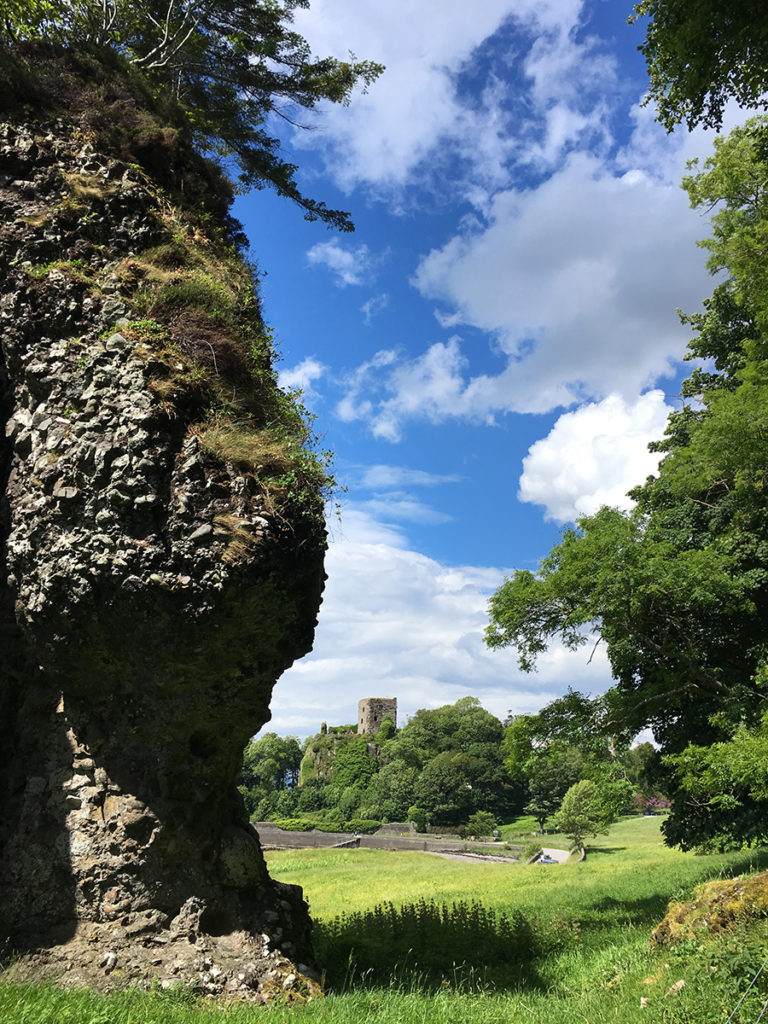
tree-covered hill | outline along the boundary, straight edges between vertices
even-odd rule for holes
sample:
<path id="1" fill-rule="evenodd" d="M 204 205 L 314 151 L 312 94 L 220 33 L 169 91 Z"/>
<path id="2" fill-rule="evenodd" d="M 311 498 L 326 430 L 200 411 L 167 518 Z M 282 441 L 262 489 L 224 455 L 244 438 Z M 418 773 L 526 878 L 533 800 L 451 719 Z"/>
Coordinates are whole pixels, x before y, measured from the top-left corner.
<path id="1" fill-rule="evenodd" d="M 611 740 L 595 725 L 600 703 L 572 691 L 537 714 L 519 716 L 504 725 L 470 696 L 436 709 L 420 709 L 400 731 L 386 718 L 378 735 L 358 735 L 352 726 L 332 728 L 306 740 L 302 748 L 295 737 L 280 738 L 272 732 L 247 746 L 240 788 L 254 820 L 303 818 L 333 829 L 353 821 L 395 822 L 414 821 L 419 828 L 469 829 L 486 833 L 522 812 L 534 814 L 542 827 L 551 822 L 571 786 L 586 779 L 597 788 L 594 803 L 601 819 L 609 820 L 622 811 L 635 809 L 658 797 L 650 768 L 656 757 L 649 743 L 630 749 L 628 736 Z"/>

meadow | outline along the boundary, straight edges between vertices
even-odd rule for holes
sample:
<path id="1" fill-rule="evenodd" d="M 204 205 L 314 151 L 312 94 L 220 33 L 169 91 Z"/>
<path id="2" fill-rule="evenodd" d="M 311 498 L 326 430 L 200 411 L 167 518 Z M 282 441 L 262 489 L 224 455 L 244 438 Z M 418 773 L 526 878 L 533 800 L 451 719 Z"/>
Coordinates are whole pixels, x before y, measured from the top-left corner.
<path id="1" fill-rule="evenodd" d="M 303 885 L 313 915 L 318 954 L 326 972 L 324 998 L 299 1007 L 217 1009 L 183 992 L 129 993 L 112 996 L 59 992 L 47 987 L 0 986 L 0 1019 L 5 1024 L 236 1024 L 266 1015 L 270 1024 L 291 1020 L 295 1024 L 377 1022 L 392 1024 L 509 1024 L 603 1024 L 642 1021 L 652 1024 L 725 1024 L 768 952 L 768 922 L 760 921 L 721 936 L 652 951 L 649 947 L 650 932 L 664 915 L 669 898 L 687 899 L 698 882 L 768 868 L 768 851 L 697 855 L 664 848 L 659 837 L 659 818 L 632 817 L 615 824 L 607 835 L 591 842 L 585 862 L 546 866 L 452 861 L 428 854 L 358 850 L 301 850 L 268 853 L 270 872 L 279 880 Z M 768 997 L 768 967 L 735 1012 L 731 1024 L 753 1024 Z M 566 845 L 549 835 L 545 845 Z"/>

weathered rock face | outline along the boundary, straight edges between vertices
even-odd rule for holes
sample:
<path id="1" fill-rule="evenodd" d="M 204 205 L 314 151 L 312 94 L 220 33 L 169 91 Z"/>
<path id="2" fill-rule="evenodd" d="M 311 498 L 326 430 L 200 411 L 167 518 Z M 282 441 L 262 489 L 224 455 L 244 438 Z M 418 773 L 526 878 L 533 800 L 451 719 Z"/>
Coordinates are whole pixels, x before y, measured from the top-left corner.
<path id="1" fill-rule="evenodd" d="M 666 915 L 652 933 L 651 946 L 663 946 L 683 941 L 700 940 L 708 935 L 715 935 L 739 923 L 768 916 L 768 872 L 762 872 L 755 875 L 724 880 L 720 879 L 704 883 L 696 887 L 693 901 L 686 903 L 670 901 Z"/>
<path id="2" fill-rule="evenodd" d="M 213 243 L 187 219 L 182 225 L 158 188 L 136 169 L 100 153 L 74 126 L 61 122 L 0 125 L 0 456 L 0 713 L 3 731 L 0 782 L 0 938 L 25 955 L 15 967 L 80 982 L 193 981 L 205 991 L 262 998 L 274 989 L 298 991 L 312 969 L 309 922 L 299 889 L 271 882 L 235 785 L 244 743 L 268 719 L 272 685 L 283 670 L 310 648 L 322 589 L 324 536 L 316 497 L 279 503 L 251 458 L 234 461 L 205 440 L 219 393 L 209 387 L 265 389 L 256 369 L 234 359 L 231 331 L 217 331 L 214 315 L 147 300 L 153 289 L 184 296 L 191 278 L 180 269 L 154 269 L 149 253 L 175 246 L 176 256 Z M 210 349 L 212 366 L 194 362 L 201 349 Z"/>

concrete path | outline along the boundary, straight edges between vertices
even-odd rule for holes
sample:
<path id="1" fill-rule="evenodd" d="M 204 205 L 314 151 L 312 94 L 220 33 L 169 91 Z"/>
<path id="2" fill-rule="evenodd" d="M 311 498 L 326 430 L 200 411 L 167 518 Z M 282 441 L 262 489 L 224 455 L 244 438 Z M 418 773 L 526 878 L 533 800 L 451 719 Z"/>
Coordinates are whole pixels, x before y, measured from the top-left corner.
<path id="1" fill-rule="evenodd" d="M 568 861 L 570 856 L 570 851 L 554 848 L 542 848 L 542 852 L 558 862 L 559 863 L 564 863 Z"/>
<path id="2" fill-rule="evenodd" d="M 508 856 L 466 852 L 467 853 L 443 852 L 432 850 L 424 850 L 429 855 L 436 856 L 455 861 L 509 864 L 510 863 L 520 863 L 520 858 Z"/>

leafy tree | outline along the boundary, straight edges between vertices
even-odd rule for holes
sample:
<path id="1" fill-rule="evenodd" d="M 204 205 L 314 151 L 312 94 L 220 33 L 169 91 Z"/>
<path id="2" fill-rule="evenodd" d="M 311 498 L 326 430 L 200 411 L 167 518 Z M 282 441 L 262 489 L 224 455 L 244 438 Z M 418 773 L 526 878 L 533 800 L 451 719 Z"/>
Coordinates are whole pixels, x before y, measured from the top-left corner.
<path id="1" fill-rule="evenodd" d="M 413 822 L 418 832 L 425 832 L 427 827 L 427 814 L 425 810 L 417 805 L 413 805 L 408 808 L 407 815 L 408 820 Z"/>
<path id="2" fill-rule="evenodd" d="M 329 787 L 325 786 L 321 780 L 313 778 L 301 783 L 298 792 L 297 810 L 302 813 L 307 812 L 317 811 L 329 806 Z"/>
<path id="3" fill-rule="evenodd" d="M 346 819 L 352 818 L 361 805 L 361 792 L 359 788 L 348 786 L 342 792 L 336 805 L 343 818 Z"/>
<path id="4" fill-rule="evenodd" d="M 444 751 L 429 761 L 420 776 L 415 789 L 415 802 L 425 810 L 431 823 L 437 825 L 449 825 L 454 826 L 466 821 L 470 813 L 475 810 L 470 779 L 471 762 L 465 754 Z"/>
<path id="5" fill-rule="evenodd" d="M 540 831 L 544 829 L 546 822 L 559 808 L 566 792 L 580 777 L 583 769 L 583 760 L 578 750 L 572 747 L 563 747 L 551 751 L 545 750 L 538 751 L 527 763 L 529 800 L 524 809 L 536 818 Z"/>
<path id="6" fill-rule="evenodd" d="M 649 97 L 657 106 L 658 118 L 668 131 L 684 120 L 690 129 L 699 124 L 720 129 L 726 100 L 733 98 L 746 107 L 765 107 L 768 88 L 768 11 L 761 0 L 695 0 L 642 0 L 635 5 L 632 21 L 647 17 L 646 38 L 639 48 L 646 58 L 650 80 Z"/>
<path id="7" fill-rule="evenodd" d="M 574 845 L 583 851 L 585 838 L 606 832 L 612 816 L 603 799 L 597 784 L 591 780 L 582 780 L 569 788 L 563 799 L 561 807 L 553 819 L 555 828 L 570 838 Z"/>
<path id="8" fill-rule="evenodd" d="M 321 219 L 343 230 L 353 229 L 348 215 L 302 195 L 295 179 L 296 167 L 281 158 L 279 141 L 266 128 L 271 117 L 295 123 L 295 111 L 311 109 L 322 100 L 346 104 L 356 86 L 367 87 L 384 69 L 374 62 L 313 57 L 306 41 L 290 27 L 295 9 L 309 6 L 309 0 L 20 0 L 10 0 L 3 5 L 4 20 L 0 29 L 8 46 L 37 39 L 61 47 L 97 52 L 110 49 L 141 72 L 156 95 L 175 105 L 181 122 L 200 151 L 233 161 L 239 170 L 238 183 L 244 189 L 273 186 L 279 194 L 299 203 L 309 220 Z"/>
<path id="9" fill-rule="evenodd" d="M 522 714 L 514 717 L 505 730 L 502 747 L 504 756 L 504 766 L 514 782 L 527 783 L 527 764 L 535 750 L 535 742 L 538 736 L 538 717 L 534 715 Z"/>
<path id="10" fill-rule="evenodd" d="M 486 810 L 500 818 L 508 814 L 515 801 L 515 793 L 504 769 L 501 743 L 505 732 L 499 720 L 484 709 L 476 698 L 466 696 L 453 704 L 434 709 L 420 709 L 392 740 L 382 745 L 381 760 L 391 763 L 399 762 L 401 766 L 392 781 L 399 776 L 403 783 L 396 792 L 392 791 L 389 797 L 405 808 L 414 802 L 414 788 L 408 795 L 406 791 L 413 777 L 404 774 L 407 767 L 421 777 L 435 758 L 444 753 L 465 755 L 461 762 L 465 789 L 459 802 L 467 814 L 478 809 Z M 434 818 L 445 824 L 453 824 L 464 819 L 457 809 L 458 804 L 449 811 L 447 820 Z M 430 799 L 428 808 L 433 815 L 438 801 Z M 416 802 L 425 807 L 426 803 L 417 798 Z"/>
<path id="11" fill-rule="evenodd" d="M 472 743 L 499 744 L 503 735 L 501 724 L 495 717 L 481 707 L 479 701 L 473 697 L 464 697 L 452 705 L 447 705 L 434 709 L 420 709 L 400 731 L 387 748 L 387 760 L 396 756 L 416 765 L 422 765 L 438 754 L 448 750 L 465 750 Z"/>
<path id="12" fill-rule="evenodd" d="M 391 717 L 385 716 L 381 724 L 381 727 L 377 736 L 377 742 L 382 743 L 392 738 L 396 733 L 396 727 Z"/>
<path id="13" fill-rule="evenodd" d="M 763 253 L 768 234 L 766 120 L 760 117 L 717 144 L 713 157 L 684 181 L 694 206 L 715 207 L 712 236 L 707 240 L 711 269 L 728 273 L 701 315 L 687 318 L 698 333 L 690 347 L 690 358 L 712 358 L 714 365 L 691 374 L 683 393 L 696 401 L 670 417 L 666 436 L 658 448 L 667 453 L 656 475 L 631 492 L 637 503 L 631 512 L 605 508 L 579 521 L 540 564 L 538 573 L 517 572 L 492 596 L 486 641 L 491 646 L 515 646 L 527 671 L 554 636 L 573 649 L 589 641 L 590 632 L 605 644 L 617 686 L 608 697 L 606 724 L 627 736 L 650 724 L 664 755 L 680 755 L 689 744 L 702 748 L 729 740 L 735 729 L 756 727 L 768 697 L 768 382 L 768 280 Z M 665 827 L 668 840 L 690 845 L 717 836 L 721 842 L 728 826 L 704 815 L 686 792 L 685 774 L 669 780 L 674 810 Z M 734 842 L 755 833 L 744 827 L 745 816 L 761 813 L 753 797 L 745 793 L 744 812 L 729 834 Z"/>
<path id="14" fill-rule="evenodd" d="M 467 824 L 467 832 L 476 836 L 490 836 L 496 828 L 496 822 L 494 818 L 490 813 L 483 811 L 478 811 L 469 817 Z"/>
<path id="15" fill-rule="evenodd" d="M 635 791 L 631 782 L 626 778 L 623 768 L 618 762 L 591 767 L 585 777 L 597 785 L 600 804 L 607 819 L 611 821 L 616 820 L 620 815 L 635 811 L 634 801 Z"/>
<path id="16" fill-rule="evenodd" d="M 276 795 L 274 806 L 275 808 L 274 812 L 277 817 L 284 818 L 288 818 L 293 817 L 297 807 L 298 797 L 298 790 L 283 790 Z"/>
<path id="17" fill-rule="evenodd" d="M 252 795 L 248 790 L 241 790 L 244 795 L 247 809 L 252 821 L 269 821 L 277 816 L 277 806 L 276 793 L 270 794 L 254 804 Z"/>
<path id="18" fill-rule="evenodd" d="M 261 739 L 248 743 L 243 756 L 242 781 L 252 786 L 276 789 L 292 788 L 298 784 L 298 773 L 302 752 L 298 739 L 294 736 L 280 737 L 274 731 L 265 734 Z"/>
<path id="19" fill-rule="evenodd" d="M 636 745 L 621 754 L 619 760 L 625 772 L 626 777 L 636 792 L 646 799 L 660 796 L 660 791 L 659 787 L 660 773 L 659 754 L 655 747 L 648 741 Z"/>
<path id="20" fill-rule="evenodd" d="M 752 729 L 743 724 L 737 726 L 730 738 L 707 746 L 690 745 L 678 755 L 671 755 L 667 760 L 676 770 L 688 807 L 683 829 L 675 820 L 668 832 L 669 838 L 687 849 L 693 846 L 721 849 L 748 844 L 764 844 L 768 838 L 768 713 L 764 713 L 760 724 Z"/>
<path id="21" fill-rule="evenodd" d="M 583 776 L 597 778 L 616 770 L 618 752 L 626 747 L 629 737 L 615 726 L 610 717 L 610 699 L 603 697 L 591 699 L 569 688 L 565 695 L 546 705 L 538 714 L 519 716 L 512 720 L 505 733 L 504 741 L 505 765 L 513 779 L 524 786 L 527 797 L 524 810 L 535 816 L 542 830 L 548 818 L 558 809 L 566 790 Z"/>
<path id="22" fill-rule="evenodd" d="M 365 805 L 378 803 L 383 820 L 403 821 L 412 802 L 418 777 L 418 770 L 397 759 L 383 766 L 376 777 L 372 781 L 366 794 Z"/>

